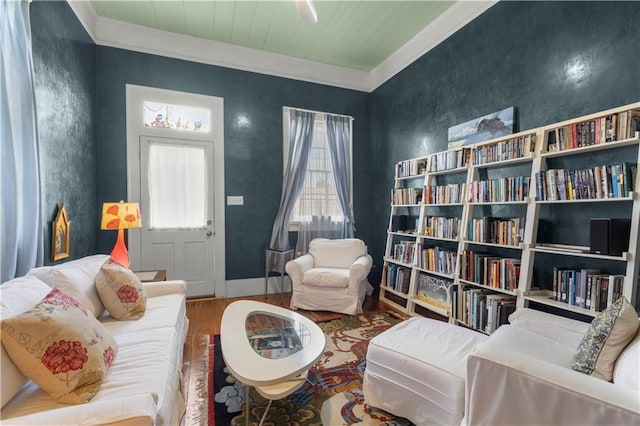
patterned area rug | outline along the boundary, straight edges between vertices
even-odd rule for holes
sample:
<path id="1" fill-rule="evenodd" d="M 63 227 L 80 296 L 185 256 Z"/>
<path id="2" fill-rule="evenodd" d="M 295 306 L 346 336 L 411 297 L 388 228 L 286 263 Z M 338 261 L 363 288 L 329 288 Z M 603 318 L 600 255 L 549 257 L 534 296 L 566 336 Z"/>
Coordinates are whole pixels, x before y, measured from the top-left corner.
<path id="1" fill-rule="evenodd" d="M 365 405 L 361 388 L 367 350 L 370 339 L 402 320 L 393 313 L 369 313 L 318 323 L 328 339 L 325 351 L 315 366 L 310 369 L 307 382 L 298 390 L 285 399 L 274 401 L 265 420 L 264 425 L 299 425 L 303 426 L 320 425 L 348 425 L 355 424 L 378 425 L 412 425 L 409 421 Z M 221 355 L 219 336 L 202 336 L 208 340 L 209 355 L 207 365 L 206 383 L 201 383 L 211 397 L 204 398 L 198 414 L 186 412 L 185 424 L 216 425 L 245 425 L 245 389 L 243 384 L 235 379 L 227 370 Z M 249 394 L 249 424 L 257 424 L 269 403 L 252 388 Z"/>

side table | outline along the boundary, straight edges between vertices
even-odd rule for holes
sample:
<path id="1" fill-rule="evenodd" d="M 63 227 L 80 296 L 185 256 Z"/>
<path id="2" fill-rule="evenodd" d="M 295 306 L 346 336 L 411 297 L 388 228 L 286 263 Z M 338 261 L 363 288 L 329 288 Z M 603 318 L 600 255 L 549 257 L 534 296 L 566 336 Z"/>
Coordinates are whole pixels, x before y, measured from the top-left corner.
<path id="1" fill-rule="evenodd" d="M 268 281 L 270 276 L 279 276 L 280 280 L 280 293 L 284 292 L 284 285 L 285 267 L 286 263 L 294 258 L 294 249 L 280 250 L 266 249 L 265 256 L 265 297 L 268 293 Z"/>
<path id="2" fill-rule="evenodd" d="M 160 270 L 140 271 L 133 271 L 135 275 L 139 278 L 141 282 L 149 282 L 166 281 L 167 277 L 167 271 L 164 269 L 158 269 Z"/>

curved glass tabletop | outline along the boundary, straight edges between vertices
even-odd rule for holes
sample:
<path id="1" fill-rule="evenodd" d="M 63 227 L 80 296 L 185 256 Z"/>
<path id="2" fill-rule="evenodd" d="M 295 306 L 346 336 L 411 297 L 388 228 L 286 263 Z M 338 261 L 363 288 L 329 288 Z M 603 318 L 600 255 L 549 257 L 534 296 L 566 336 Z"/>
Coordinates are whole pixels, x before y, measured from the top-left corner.
<path id="1" fill-rule="evenodd" d="M 309 344 L 311 337 L 310 332 L 304 324 L 286 317 L 272 313 L 258 311 L 254 312 L 247 316 L 245 323 L 246 334 L 250 345 L 257 354 L 264 358 L 271 359 L 278 359 L 287 357 L 300 351 Z"/>

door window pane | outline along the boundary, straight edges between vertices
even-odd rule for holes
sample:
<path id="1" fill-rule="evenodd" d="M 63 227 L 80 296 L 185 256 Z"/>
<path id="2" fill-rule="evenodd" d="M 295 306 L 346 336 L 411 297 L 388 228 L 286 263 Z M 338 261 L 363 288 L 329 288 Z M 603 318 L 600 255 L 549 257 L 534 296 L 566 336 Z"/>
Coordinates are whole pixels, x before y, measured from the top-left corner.
<path id="1" fill-rule="evenodd" d="M 206 178 L 207 174 L 204 147 L 187 147 L 153 143 L 149 147 L 149 167 L 148 172 L 150 209 L 149 214 L 149 224 L 151 229 L 182 229 L 205 228 L 207 215 L 206 206 Z"/>
<path id="2" fill-rule="evenodd" d="M 152 102 L 144 101 L 143 106 L 144 127 L 150 127 L 167 128 L 176 130 L 204 132 L 207 133 L 211 131 L 211 126 L 210 122 L 211 118 L 210 110 L 205 108 Z"/>

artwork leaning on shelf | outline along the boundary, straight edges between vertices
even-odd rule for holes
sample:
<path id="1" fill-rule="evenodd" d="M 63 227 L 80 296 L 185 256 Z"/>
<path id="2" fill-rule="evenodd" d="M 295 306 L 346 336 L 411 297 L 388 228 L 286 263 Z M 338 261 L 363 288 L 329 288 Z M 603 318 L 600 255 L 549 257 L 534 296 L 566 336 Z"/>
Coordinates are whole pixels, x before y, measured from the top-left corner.
<path id="1" fill-rule="evenodd" d="M 450 310 L 451 306 L 451 288 L 453 281 L 424 273 L 420 273 L 418 279 L 418 284 L 417 297 L 421 300 L 442 309 Z"/>

